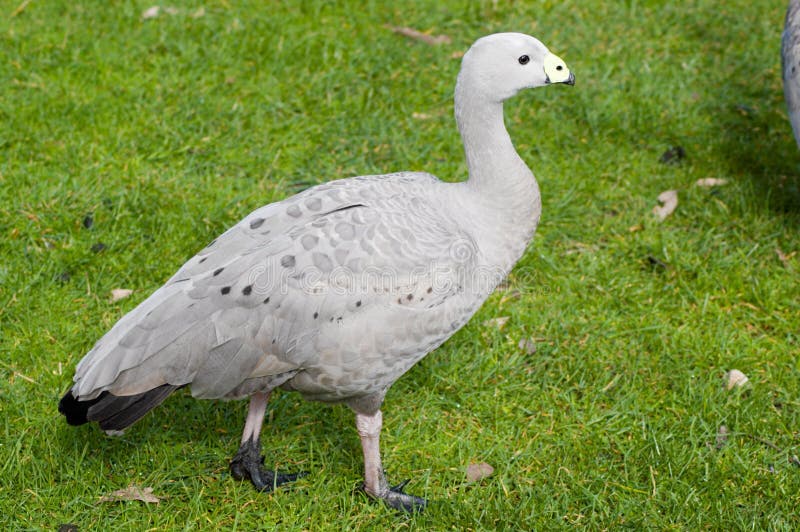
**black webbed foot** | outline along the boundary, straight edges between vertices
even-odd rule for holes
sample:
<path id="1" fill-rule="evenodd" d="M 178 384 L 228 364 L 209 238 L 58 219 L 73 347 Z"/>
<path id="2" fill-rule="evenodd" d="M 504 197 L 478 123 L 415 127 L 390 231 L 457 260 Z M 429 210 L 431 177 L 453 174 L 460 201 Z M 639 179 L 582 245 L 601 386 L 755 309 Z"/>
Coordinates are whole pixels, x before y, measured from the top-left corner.
<path id="1" fill-rule="evenodd" d="M 390 507 L 397 510 L 408 513 L 420 513 L 427 507 L 428 500 L 404 492 L 403 488 L 411 481 L 408 479 L 394 486 L 384 488 L 382 492 L 378 494 L 373 494 L 366 490 L 364 486 L 360 487 L 370 496 L 376 498 L 381 499 Z"/>
<path id="2" fill-rule="evenodd" d="M 409 483 L 410 479 L 407 479 L 395 486 L 390 487 L 388 491 L 383 498 L 387 505 L 395 509 L 410 513 L 421 513 L 427 505 L 427 500 L 404 492 L 403 488 Z"/>
<path id="3" fill-rule="evenodd" d="M 263 468 L 264 458 L 260 453 L 260 441 L 249 440 L 241 445 L 236 455 L 230 463 L 230 470 L 233 477 L 238 480 L 249 480 L 258 491 L 269 492 L 275 488 L 298 479 L 306 475 L 306 472 L 290 473 L 279 473 Z"/>

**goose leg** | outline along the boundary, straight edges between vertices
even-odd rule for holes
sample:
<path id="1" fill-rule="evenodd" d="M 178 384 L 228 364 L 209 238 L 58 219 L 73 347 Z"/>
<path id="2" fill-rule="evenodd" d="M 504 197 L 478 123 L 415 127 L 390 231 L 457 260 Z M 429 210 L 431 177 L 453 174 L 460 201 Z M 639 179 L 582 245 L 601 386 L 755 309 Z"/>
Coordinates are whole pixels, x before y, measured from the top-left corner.
<path id="1" fill-rule="evenodd" d="M 305 473 L 284 474 L 262 468 L 265 459 L 261 454 L 260 433 L 269 396 L 269 393 L 256 393 L 251 398 L 239 450 L 230 464 L 230 470 L 233 477 L 238 480 L 248 479 L 259 491 L 268 492 L 281 485 L 295 480 L 305 475 Z"/>
<path id="2" fill-rule="evenodd" d="M 384 500 L 387 505 L 393 508 L 407 512 L 420 512 L 425 508 L 427 501 L 419 497 L 404 493 L 402 489 L 408 481 L 403 482 L 396 486 L 390 486 L 387 481 L 381 463 L 379 438 L 382 425 L 382 414 L 379 409 L 374 415 L 367 415 L 356 413 L 356 423 L 362 446 L 364 457 L 365 475 L 364 488 L 366 493 L 372 497 Z"/>

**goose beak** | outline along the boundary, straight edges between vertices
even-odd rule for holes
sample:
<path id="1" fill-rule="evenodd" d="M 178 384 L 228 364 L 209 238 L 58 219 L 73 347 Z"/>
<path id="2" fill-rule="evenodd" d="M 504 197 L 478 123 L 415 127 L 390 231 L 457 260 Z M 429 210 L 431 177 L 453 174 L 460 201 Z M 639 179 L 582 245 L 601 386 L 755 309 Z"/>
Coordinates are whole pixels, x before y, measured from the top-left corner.
<path id="1" fill-rule="evenodd" d="M 574 86 L 575 84 L 575 77 L 574 75 L 571 71 L 567 79 L 563 81 L 558 81 L 554 83 L 562 83 L 567 85 Z M 546 84 L 551 84 L 553 83 L 548 76 L 545 81 Z"/>
<path id="2" fill-rule="evenodd" d="M 563 60 L 557 56 L 549 52 L 545 57 L 543 62 L 544 72 L 546 77 L 545 84 L 562 83 L 569 85 L 575 85 L 575 76 L 567 67 Z"/>

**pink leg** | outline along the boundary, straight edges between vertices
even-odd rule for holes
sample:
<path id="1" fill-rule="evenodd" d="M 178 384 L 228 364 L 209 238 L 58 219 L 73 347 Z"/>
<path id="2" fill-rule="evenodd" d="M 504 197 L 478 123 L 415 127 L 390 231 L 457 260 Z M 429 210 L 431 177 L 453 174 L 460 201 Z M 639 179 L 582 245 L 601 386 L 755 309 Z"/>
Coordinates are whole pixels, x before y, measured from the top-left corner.
<path id="1" fill-rule="evenodd" d="M 260 435 L 269 395 L 269 393 L 256 393 L 251 398 L 242 436 L 240 448 L 230 464 L 231 475 L 238 480 L 248 479 L 260 491 L 271 491 L 276 487 L 305 475 L 305 473 L 283 474 L 262 468 L 264 459 L 261 454 Z"/>
<path id="2" fill-rule="evenodd" d="M 422 511 L 427 503 L 424 499 L 404 493 L 402 489 L 407 481 L 397 486 L 390 487 L 385 477 L 380 456 L 380 433 L 382 426 L 382 414 L 379 409 L 374 415 L 367 415 L 356 413 L 356 425 L 361 441 L 364 458 L 364 489 L 367 494 L 375 498 L 383 499 L 390 507 L 408 512 Z"/>

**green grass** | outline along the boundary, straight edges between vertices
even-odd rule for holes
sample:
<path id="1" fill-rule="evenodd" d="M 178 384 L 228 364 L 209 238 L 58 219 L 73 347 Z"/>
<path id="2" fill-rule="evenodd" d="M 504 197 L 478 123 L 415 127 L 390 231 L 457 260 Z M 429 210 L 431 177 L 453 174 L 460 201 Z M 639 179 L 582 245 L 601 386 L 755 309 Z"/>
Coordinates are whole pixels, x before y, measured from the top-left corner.
<path id="1" fill-rule="evenodd" d="M 151 2 L 12 2 L 0 4 L 0 529 L 54 529 L 69 522 L 82 529 L 525 530 L 567 527 L 658 529 L 793 529 L 800 523 L 800 469 L 789 460 L 800 451 L 800 157 L 783 106 L 779 52 L 784 2 L 491 2 L 487 1 L 331 2 L 174 2 L 179 13 L 141 20 Z M 384 405 L 383 456 L 391 480 L 414 479 L 407 489 L 433 501 L 426 514 L 404 518 L 357 492 L 363 465 L 352 416 L 346 408 L 304 402 L 295 394 L 276 393 L 262 437 L 268 459 L 283 469 L 313 472 L 291 488 L 263 495 L 229 477 L 226 463 L 236 450 L 246 404 L 195 401 L 180 392 L 120 438 L 108 439 L 94 427 L 67 427 L 56 411 L 57 400 L 70 383 L 73 365 L 116 320 L 166 280 L 190 256 L 252 209 L 316 183 L 349 175 L 423 169 L 455 181 L 466 171 L 450 105 L 459 53 L 481 34 L 512 30 L 533 33 L 564 59 L 577 77 L 577 85 L 525 92 L 507 104 L 507 124 L 520 152 L 539 178 L 545 207 L 536 240 L 510 277 L 508 290 L 496 293 L 463 330 L 397 382 Z M 152 487 L 162 503 L 98 503 L 100 496 L 132 484 Z M 393 34 L 384 25 L 405 25 L 452 37 L 452 45 L 430 46 Z M 661 224 L 650 213 L 660 191 L 679 188 L 680 206 Z M 466 482 L 465 466 L 481 460 L 495 466 L 495 475 L 473 484 Z M 736 367 L 751 378 L 744 390 L 725 391 L 723 374 Z M 660 154 L 679 144 L 687 154 L 677 165 L 659 163 Z M 705 176 L 729 179 L 723 187 L 704 189 L 691 185 Z M 110 304 L 108 292 L 120 287 L 136 290 L 130 298 Z M 524 338 L 536 337 L 537 353 L 528 354 L 516 346 Z M 501 331 L 483 322 L 498 315 L 510 317 Z M 727 443 L 714 447 L 720 425 L 730 429 Z M 775 250 L 791 255 L 784 265 Z"/>

